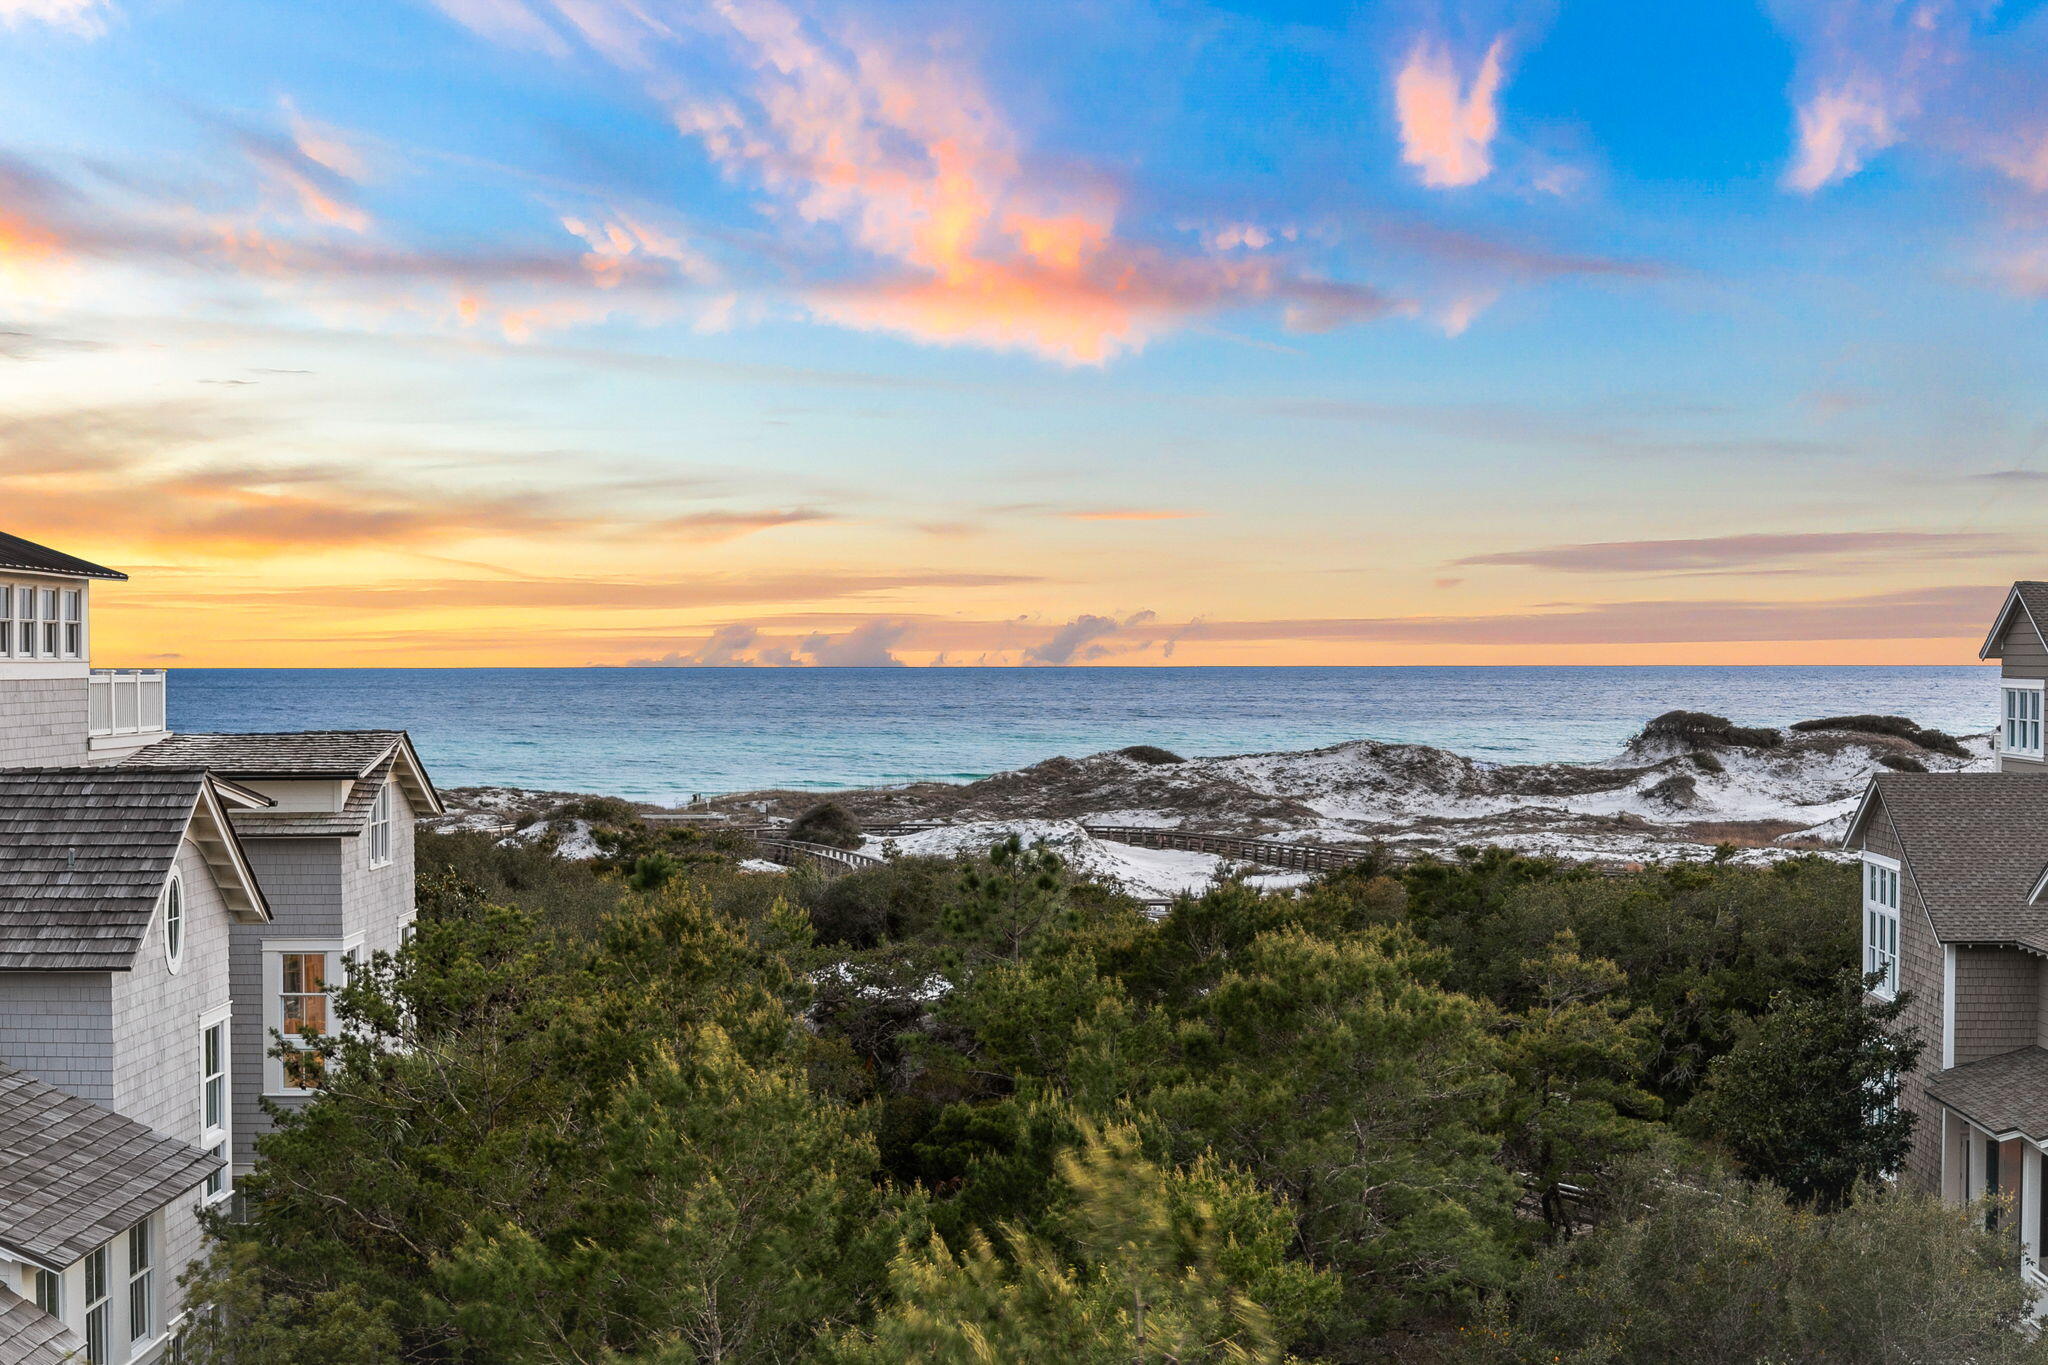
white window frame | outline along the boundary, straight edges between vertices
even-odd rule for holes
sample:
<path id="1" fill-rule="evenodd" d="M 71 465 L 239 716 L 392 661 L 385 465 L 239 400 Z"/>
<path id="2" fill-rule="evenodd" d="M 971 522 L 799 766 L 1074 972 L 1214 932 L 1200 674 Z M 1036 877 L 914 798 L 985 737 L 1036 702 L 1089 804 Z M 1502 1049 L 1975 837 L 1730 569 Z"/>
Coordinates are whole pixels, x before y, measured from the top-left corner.
<path id="1" fill-rule="evenodd" d="M 393 815 L 394 805 L 393 784 L 387 779 L 373 798 L 366 832 L 369 866 L 376 869 L 388 866 L 393 862 Z"/>
<path id="2" fill-rule="evenodd" d="M 84 660 L 90 657 L 90 597 L 86 585 L 74 582 L 9 578 L 0 580 L 0 659 L 35 660 Z"/>
<path id="3" fill-rule="evenodd" d="M 233 1063 L 232 1005 L 224 1004 L 202 1014 L 198 1021 L 199 1046 L 198 1057 L 201 1132 L 199 1146 L 210 1154 L 218 1154 L 229 1163 L 201 1186 L 201 1201 L 208 1206 L 222 1201 L 232 1195 Z M 207 1036 L 218 1030 L 218 1072 L 209 1072 L 207 1062 Z M 219 1090 L 218 1123 L 210 1122 L 209 1104 L 210 1090 L 216 1081 Z"/>
<path id="4" fill-rule="evenodd" d="M 127 1274 L 124 1278 L 128 1358 L 145 1353 L 162 1333 L 160 1285 L 156 1272 L 161 1258 L 161 1239 L 153 1215 L 134 1224 L 121 1240 Z"/>
<path id="5" fill-rule="evenodd" d="M 2023 1275 L 2036 1286 L 2048 1286 L 2048 1272 L 2042 1266 L 2042 1215 L 2048 1202 L 2048 1162 L 2040 1145 L 2028 1140 L 2022 1148 L 2021 1237 L 2021 1260 Z"/>
<path id="6" fill-rule="evenodd" d="M 81 1321 L 88 1350 L 88 1360 L 93 1362 L 112 1361 L 111 1350 L 118 1334 L 114 1320 L 114 1299 L 111 1291 L 112 1243 L 107 1243 L 87 1254 L 83 1261 L 82 1301 L 84 1310 Z"/>
<path id="7" fill-rule="evenodd" d="M 289 954 L 323 954 L 327 956 L 325 993 L 330 997 L 337 988 L 346 983 L 351 965 L 359 958 L 364 939 L 361 934 L 344 939 L 271 939 L 262 942 L 265 1039 L 265 1094 L 274 1098 L 306 1096 L 315 1093 L 317 1087 L 290 1085 L 282 1057 L 270 1055 L 275 1043 L 272 1035 L 282 1035 L 287 1047 L 304 1046 L 300 1038 L 283 1030 L 283 958 Z M 335 1034 L 330 1002 L 328 1020 L 328 1036 Z"/>
<path id="8" fill-rule="evenodd" d="M 2000 753 L 2016 757 L 2040 760 L 2048 756 L 2048 749 L 2044 749 L 2044 679 L 2003 678 L 2001 682 L 2001 721 L 1998 731 Z"/>
<path id="9" fill-rule="evenodd" d="M 36 1267 L 30 1269 L 29 1274 L 32 1300 L 38 1308 L 60 1321 L 65 1321 L 66 1297 L 63 1273 Z"/>
<path id="10" fill-rule="evenodd" d="M 1895 999 L 1899 988 L 1899 937 L 1901 918 L 1901 864 L 1896 860 L 1882 855 L 1866 852 L 1862 856 L 1862 923 L 1863 975 L 1883 970 L 1886 976 L 1871 990 L 1882 999 Z"/>
<path id="11" fill-rule="evenodd" d="M 174 975 L 182 971 L 185 942 L 189 925 L 189 914 L 180 870 L 174 866 L 169 875 L 159 899 L 164 937 L 165 957 L 168 970 Z"/>

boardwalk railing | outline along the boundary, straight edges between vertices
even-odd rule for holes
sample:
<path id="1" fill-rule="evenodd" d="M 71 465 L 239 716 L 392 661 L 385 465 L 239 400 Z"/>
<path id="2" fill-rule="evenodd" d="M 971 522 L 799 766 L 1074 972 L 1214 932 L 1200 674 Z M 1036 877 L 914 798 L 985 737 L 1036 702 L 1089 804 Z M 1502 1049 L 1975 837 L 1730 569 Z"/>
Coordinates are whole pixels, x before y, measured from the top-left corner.
<path id="1" fill-rule="evenodd" d="M 883 865 L 886 860 L 876 856 L 819 844 L 775 838 L 757 838 L 756 843 L 763 857 L 790 866 L 806 863 L 818 866 L 828 874 L 833 876 Z"/>
<path id="2" fill-rule="evenodd" d="M 1224 835 L 1193 833 L 1175 829 L 1138 826 L 1090 826 L 1083 826 L 1093 837 L 1144 847 L 1194 851 L 1267 866 L 1305 872 L 1323 872 L 1351 867 L 1375 855 L 1363 850 Z"/>

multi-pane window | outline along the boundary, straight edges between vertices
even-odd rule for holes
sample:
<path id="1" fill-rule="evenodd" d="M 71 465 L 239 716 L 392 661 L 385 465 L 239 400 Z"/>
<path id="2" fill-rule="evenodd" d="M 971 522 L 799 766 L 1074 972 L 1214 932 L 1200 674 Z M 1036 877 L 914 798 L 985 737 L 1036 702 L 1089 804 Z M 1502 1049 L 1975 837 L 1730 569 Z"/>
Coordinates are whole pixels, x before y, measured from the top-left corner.
<path id="1" fill-rule="evenodd" d="M 108 1351 L 111 1338 L 110 1311 L 110 1253 L 108 1247 L 103 1246 L 88 1254 L 84 1263 L 85 1318 L 87 1354 L 88 1365 L 107 1365 L 112 1359 Z"/>
<path id="2" fill-rule="evenodd" d="M 281 1030 L 289 1037 L 308 1032 L 321 1035 L 327 1031 L 327 954 L 315 952 L 290 952 L 282 955 L 282 981 L 280 995 Z"/>
<path id="3" fill-rule="evenodd" d="M 320 1035 L 329 1032 L 328 994 L 332 953 L 325 951 L 291 951 L 279 953 L 274 1027 L 284 1036 L 285 1046 L 281 1060 L 281 1084 L 287 1090 L 315 1089 L 322 1079 L 323 1065 L 320 1055 L 300 1045 L 307 1035 Z"/>
<path id="4" fill-rule="evenodd" d="M 206 1178 L 203 1188 L 205 1202 L 211 1203 L 225 1197 L 228 1192 L 227 1144 L 220 1143 L 206 1149 L 207 1156 L 223 1163 Z"/>
<path id="5" fill-rule="evenodd" d="M 2003 688 L 2004 718 L 2001 738 L 2003 751 L 2020 757 L 2043 757 L 2043 690 L 2039 685 L 2008 685 Z"/>
<path id="6" fill-rule="evenodd" d="M 76 588 L 46 588 L 30 584 L 0 583 L 0 657 L 60 659 L 85 659 L 87 603 L 85 590 Z"/>
<path id="7" fill-rule="evenodd" d="M 34 1274 L 34 1299 L 37 1307 L 54 1318 L 63 1319 L 62 1276 L 49 1270 L 37 1269 Z"/>
<path id="8" fill-rule="evenodd" d="M 230 1121 L 230 1091 L 227 1017 L 222 1017 L 203 1024 L 201 1031 L 201 1090 L 203 1126 L 200 1144 L 210 1156 L 226 1159 L 227 1155 Z M 209 1203 L 225 1197 L 229 1190 L 229 1174 L 224 1166 L 210 1174 L 204 1185 L 204 1198 Z"/>
<path id="9" fill-rule="evenodd" d="M 155 1254 L 152 1222 L 146 1220 L 132 1227 L 128 1235 L 128 1322 L 131 1341 L 146 1341 L 156 1334 L 156 1306 L 154 1272 Z"/>
<path id="10" fill-rule="evenodd" d="M 1895 996 L 1898 989 L 1899 921 L 1899 872 L 1896 866 L 1867 858 L 1863 865 L 1864 887 L 1864 973 L 1880 975 L 1873 991 L 1887 997 Z"/>
<path id="11" fill-rule="evenodd" d="M 369 848 L 369 860 L 372 867 L 381 867 L 392 862 L 392 788 L 388 780 L 379 790 L 373 800 L 368 826 Z"/>
<path id="12" fill-rule="evenodd" d="M 17 586 L 12 593 L 16 629 L 15 652 L 18 657 L 33 657 L 38 653 L 39 635 L 37 627 L 37 594 L 34 588 L 26 586 Z"/>

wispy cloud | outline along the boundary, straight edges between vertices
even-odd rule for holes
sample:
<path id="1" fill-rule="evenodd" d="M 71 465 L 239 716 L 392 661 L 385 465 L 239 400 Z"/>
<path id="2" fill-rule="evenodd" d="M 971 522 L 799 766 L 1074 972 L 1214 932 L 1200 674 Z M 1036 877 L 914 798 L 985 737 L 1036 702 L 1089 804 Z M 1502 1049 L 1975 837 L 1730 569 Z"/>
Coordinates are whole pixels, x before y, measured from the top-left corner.
<path id="1" fill-rule="evenodd" d="M 1495 38 L 1466 76 L 1448 40 L 1426 33 L 1415 39 L 1394 81 L 1394 94 L 1404 162 L 1418 168 L 1423 184 L 1440 188 L 1469 186 L 1485 179 L 1493 170 L 1491 147 L 1500 126 L 1496 102 L 1504 78 L 1505 34 Z"/>
<path id="2" fill-rule="evenodd" d="M 1895 560 L 1952 559 L 2019 552 L 2024 547 L 2009 536 L 1971 532 L 1899 532 L 1875 531 L 1735 535 L 1709 538 L 1572 544 L 1474 555 L 1453 561 L 1458 566 L 1499 566 L 1601 574 L 1705 572 L 1750 569 L 1849 556 Z"/>
<path id="3" fill-rule="evenodd" d="M 1169 508 L 1122 507 L 1071 511 L 1063 514 L 1070 519 L 1082 521 L 1137 522 L 1180 520 L 1205 516 L 1202 512 L 1192 510 Z"/>
<path id="4" fill-rule="evenodd" d="M 91 37 L 103 33 L 109 8 L 102 0 L 0 0 L 0 26 L 15 28 L 32 22 L 70 31 L 81 36 Z"/>
<path id="5" fill-rule="evenodd" d="M 895 333 L 923 341 L 1021 350 L 1068 364 L 1100 364 L 1195 316 L 1232 308 L 1277 304 L 1288 327 L 1309 332 L 1384 317 L 1399 305 L 1370 286 L 1309 275 L 1281 259 L 1243 259 L 1215 249 L 1188 251 L 1138 239 L 1123 228 L 1121 197 L 1109 178 L 1075 166 L 1057 170 L 1030 156 L 1016 128 L 966 64 L 928 44 L 827 25 L 775 0 L 721 0 L 700 23 L 682 26 L 630 0 L 450 0 L 442 8 L 488 37 L 565 54 L 580 44 L 629 72 L 669 105 L 677 131 L 701 144 L 730 177 L 764 192 L 765 210 L 804 233 L 831 226 L 862 263 L 858 268 L 808 269 L 794 287 L 812 316 L 842 326 Z M 740 78 L 718 96 L 690 93 L 668 66 L 709 27 L 736 63 Z"/>

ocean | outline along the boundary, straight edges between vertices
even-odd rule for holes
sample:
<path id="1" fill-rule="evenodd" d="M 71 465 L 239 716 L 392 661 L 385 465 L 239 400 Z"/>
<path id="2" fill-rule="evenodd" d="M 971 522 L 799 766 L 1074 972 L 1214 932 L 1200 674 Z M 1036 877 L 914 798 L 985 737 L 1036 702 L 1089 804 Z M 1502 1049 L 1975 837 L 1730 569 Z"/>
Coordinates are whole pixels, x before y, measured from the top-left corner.
<path id="1" fill-rule="evenodd" d="M 185 669 L 170 674 L 170 724 L 181 732 L 406 728 L 440 786 L 497 785 L 604 793 L 669 804 L 705 794 L 769 787 L 824 789 L 925 780 L 966 781 L 1059 755 L 1078 756 L 1144 742 L 1190 756 L 1304 749 L 1360 738 L 1423 743 L 1494 761 L 1589 761 L 1611 756 L 1654 715 L 1677 708 L 1717 712 L 1744 724 L 1782 725 L 1814 717 L 1871 712 L 1906 715 L 1921 724 L 1961 734 L 1991 729 L 1997 707 L 1995 671 L 1981 667 L 1583 667 L 847 669 Z"/>

